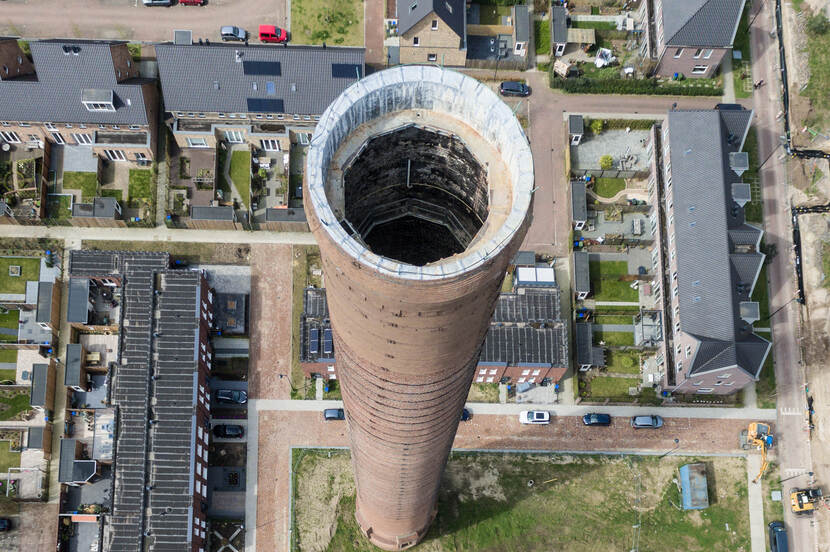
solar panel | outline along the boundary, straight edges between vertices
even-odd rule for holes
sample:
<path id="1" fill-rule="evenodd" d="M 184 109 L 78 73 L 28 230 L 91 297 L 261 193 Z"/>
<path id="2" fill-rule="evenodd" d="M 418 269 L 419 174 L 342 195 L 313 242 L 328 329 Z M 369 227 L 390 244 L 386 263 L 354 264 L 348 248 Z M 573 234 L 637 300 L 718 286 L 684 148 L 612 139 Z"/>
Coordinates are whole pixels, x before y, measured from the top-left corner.
<path id="1" fill-rule="evenodd" d="M 247 98 L 247 107 L 249 112 L 263 112 L 284 113 L 284 103 L 282 99 Z"/>
<path id="2" fill-rule="evenodd" d="M 309 333 L 309 354 L 317 354 L 319 349 L 319 330 L 316 328 L 312 328 Z"/>
<path id="3" fill-rule="evenodd" d="M 332 329 L 324 329 L 323 346 L 323 354 L 331 354 L 333 349 L 332 334 Z"/>
<path id="4" fill-rule="evenodd" d="M 281 76 L 281 66 L 280 62 L 252 61 L 243 61 L 243 73 L 246 75 L 258 75 Z"/>
<path id="5" fill-rule="evenodd" d="M 332 66 L 332 78 L 355 78 L 362 77 L 362 69 L 360 65 L 356 64 L 342 64 L 334 63 Z"/>

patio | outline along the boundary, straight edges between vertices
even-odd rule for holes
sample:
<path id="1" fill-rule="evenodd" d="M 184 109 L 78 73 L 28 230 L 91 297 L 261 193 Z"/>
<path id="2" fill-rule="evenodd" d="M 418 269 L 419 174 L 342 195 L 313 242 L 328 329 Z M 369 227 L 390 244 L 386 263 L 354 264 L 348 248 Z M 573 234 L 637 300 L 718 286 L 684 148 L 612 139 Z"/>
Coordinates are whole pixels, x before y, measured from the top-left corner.
<path id="1" fill-rule="evenodd" d="M 88 376 L 87 391 L 72 391 L 71 408 L 98 409 L 107 407 L 108 383 L 108 376 L 101 374 L 90 374 Z"/>
<path id="2" fill-rule="evenodd" d="M 600 158 L 609 154 L 613 160 L 613 170 L 631 171 L 647 173 L 649 169 L 649 161 L 648 148 L 650 140 L 650 132 L 646 130 L 632 130 L 628 131 L 622 130 L 604 130 L 600 135 L 587 134 L 578 146 L 571 146 L 572 169 L 600 171 Z"/>
<path id="3" fill-rule="evenodd" d="M 619 235 L 625 239 L 638 240 L 652 240 L 653 236 L 651 223 L 647 215 L 639 213 L 622 213 L 621 220 L 608 220 L 604 211 L 589 211 L 588 223 L 581 232 L 581 237 L 592 239 L 604 238 L 609 235 Z"/>
<path id="4" fill-rule="evenodd" d="M 266 208 L 279 208 L 288 205 L 288 181 L 286 168 L 289 164 L 289 153 L 280 151 L 260 151 L 254 157 L 254 162 L 259 170 L 255 174 L 252 186 L 252 208 L 255 220 L 259 222 L 265 219 Z"/>
<path id="5" fill-rule="evenodd" d="M 87 334 L 81 334 L 79 342 L 88 353 L 98 353 L 100 357 L 99 361 L 94 365 L 106 368 L 112 362 L 116 362 L 118 353 L 119 339 L 119 335 Z M 95 367 L 88 361 L 87 366 L 91 368 Z"/>
<path id="6" fill-rule="evenodd" d="M 171 180 L 170 192 L 168 196 L 168 209 L 182 216 L 188 216 L 191 206 L 211 206 L 215 198 L 216 176 L 216 150 L 212 148 L 186 148 L 180 150 L 171 158 L 170 171 Z"/>

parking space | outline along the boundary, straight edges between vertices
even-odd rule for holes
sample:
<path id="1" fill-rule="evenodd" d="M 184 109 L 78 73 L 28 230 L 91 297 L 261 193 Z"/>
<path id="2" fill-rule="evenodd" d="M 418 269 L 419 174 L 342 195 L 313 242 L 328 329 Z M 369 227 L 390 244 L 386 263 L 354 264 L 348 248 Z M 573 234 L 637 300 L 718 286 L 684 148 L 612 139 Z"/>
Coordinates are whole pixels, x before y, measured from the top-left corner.
<path id="1" fill-rule="evenodd" d="M 145 7 L 141 0 L 62 0 L 59 8 L 50 0 L 3 1 L 2 18 L 0 22 L 0 35 L 22 36 L 28 38 L 48 38 L 59 37 L 113 39 L 136 41 L 170 41 L 174 29 L 191 29 L 195 39 L 202 38 L 219 41 L 219 28 L 223 25 L 234 25 L 244 28 L 254 35 L 260 23 L 289 27 L 285 0 L 210 0 L 203 6 L 174 5 L 170 7 Z"/>
<path id="2" fill-rule="evenodd" d="M 212 410 L 247 410 L 247 395 L 248 385 L 247 381 L 224 380 L 217 378 L 211 378 L 209 381 L 211 392 L 211 400 Z"/>
<path id="3" fill-rule="evenodd" d="M 215 419 L 211 418 L 211 441 L 218 443 L 243 443 L 247 442 L 248 428 L 248 419 L 238 419 L 230 421 L 226 419 Z M 216 428 L 221 425 L 232 425 L 242 427 L 243 433 L 241 437 L 224 437 L 220 436 L 221 430 L 217 431 Z"/>

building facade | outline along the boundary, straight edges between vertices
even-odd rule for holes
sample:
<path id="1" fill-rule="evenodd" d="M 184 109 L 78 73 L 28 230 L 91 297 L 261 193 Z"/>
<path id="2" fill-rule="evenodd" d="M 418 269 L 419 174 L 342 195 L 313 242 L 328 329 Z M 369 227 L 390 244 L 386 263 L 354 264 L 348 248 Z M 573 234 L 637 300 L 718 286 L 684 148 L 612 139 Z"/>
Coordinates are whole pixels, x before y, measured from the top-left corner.
<path id="1" fill-rule="evenodd" d="M 446 66 L 465 66 L 467 58 L 466 37 L 466 7 L 464 2 L 456 0 L 397 0 L 398 32 L 400 39 L 400 64 L 434 63 Z"/>

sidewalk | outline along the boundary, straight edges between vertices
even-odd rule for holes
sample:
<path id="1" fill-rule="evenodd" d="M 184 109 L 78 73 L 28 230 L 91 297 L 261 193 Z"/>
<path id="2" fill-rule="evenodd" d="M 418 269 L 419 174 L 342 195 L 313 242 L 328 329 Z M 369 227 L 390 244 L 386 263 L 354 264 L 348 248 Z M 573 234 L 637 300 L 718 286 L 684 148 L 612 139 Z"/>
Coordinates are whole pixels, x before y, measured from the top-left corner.
<path id="1" fill-rule="evenodd" d="M 765 552 L 766 548 L 764 530 L 764 518 L 762 488 L 761 482 L 753 483 L 753 480 L 760 470 L 762 461 L 760 454 L 748 454 L 746 458 L 749 512 L 751 540 L 751 548 L 752 552 Z"/>

